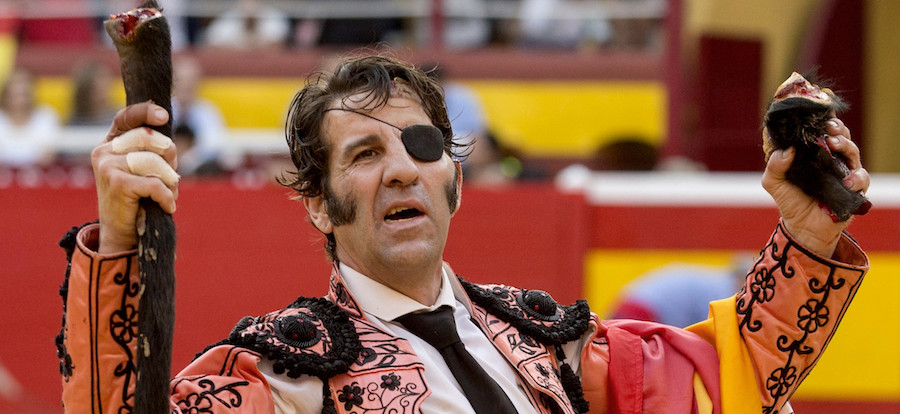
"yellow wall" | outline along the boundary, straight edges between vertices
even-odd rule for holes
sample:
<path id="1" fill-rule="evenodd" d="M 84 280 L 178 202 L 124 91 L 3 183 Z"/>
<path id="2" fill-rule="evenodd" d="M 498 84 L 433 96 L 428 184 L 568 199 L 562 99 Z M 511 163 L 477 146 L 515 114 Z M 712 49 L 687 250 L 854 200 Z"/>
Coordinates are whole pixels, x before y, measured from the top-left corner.
<path id="1" fill-rule="evenodd" d="M 895 317 L 900 314 L 900 253 L 870 253 L 871 269 L 824 355 L 795 395 L 799 398 L 814 399 L 900 399 L 900 324 Z M 657 251 L 641 250 L 594 250 L 586 258 L 585 294 L 592 308 L 602 314 L 609 310 L 618 292 L 626 283 L 643 273 L 672 262 L 687 262 L 720 266 L 728 264 L 732 251 L 664 250 Z"/>
<path id="2" fill-rule="evenodd" d="M 864 154 L 870 170 L 882 172 L 900 172 L 900 132 L 900 119 L 897 115 L 900 102 L 900 30 L 896 30 L 897 18 L 900 14 L 900 2 L 893 0 L 867 0 L 867 31 L 864 35 L 869 38 L 864 53 L 866 60 L 864 87 L 865 91 L 867 113 L 865 117 L 868 149 Z"/>
<path id="3" fill-rule="evenodd" d="M 530 155 L 573 157 L 589 157 L 604 142 L 624 135 L 637 136 L 652 144 L 660 144 L 665 137 L 666 113 L 666 93 L 664 85 L 658 82 L 540 81 L 484 81 L 480 82 L 467 82 L 481 98 L 491 127 L 500 139 L 515 146 Z"/>
<path id="4" fill-rule="evenodd" d="M 651 144 L 659 144 L 665 136 L 666 93 L 664 85 L 658 82 L 541 81 L 466 81 L 482 100 L 487 118 L 500 139 L 530 155 L 572 157 L 589 157 L 604 142 L 623 135 L 639 136 Z M 304 84 L 301 78 L 210 78 L 205 81 L 199 93 L 219 106 L 229 128 L 264 128 L 283 129 L 287 107 L 294 95 Z M 70 110 L 71 86 L 66 78 L 41 78 L 38 83 L 38 100 L 52 104 L 65 120 Z M 113 100 L 119 105 L 124 105 L 124 91 L 118 79 L 112 89 Z"/>

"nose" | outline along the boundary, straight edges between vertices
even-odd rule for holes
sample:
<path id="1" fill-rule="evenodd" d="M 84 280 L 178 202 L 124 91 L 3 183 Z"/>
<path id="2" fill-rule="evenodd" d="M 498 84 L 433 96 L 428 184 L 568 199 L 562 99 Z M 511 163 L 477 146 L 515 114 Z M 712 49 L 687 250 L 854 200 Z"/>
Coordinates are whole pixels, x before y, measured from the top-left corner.
<path id="1" fill-rule="evenodd" d="M 384 159 L 386 163 L 383 175 L 383 185 L 388 186 L 407 186 L 416 183 L 419 177 L 419 167 L 417 163 L 407 151 L 399 137 L 391 141 L 391 145 L 389 145 L 388 154 Z"/>

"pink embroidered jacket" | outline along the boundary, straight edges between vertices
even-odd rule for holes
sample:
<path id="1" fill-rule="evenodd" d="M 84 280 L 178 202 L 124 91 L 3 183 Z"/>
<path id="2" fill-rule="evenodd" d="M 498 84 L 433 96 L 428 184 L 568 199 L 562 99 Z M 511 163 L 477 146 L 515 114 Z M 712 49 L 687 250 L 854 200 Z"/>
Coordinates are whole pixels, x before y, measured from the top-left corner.
<path id="1" fill-rule="evenodd" d="M 497 285 L 476 285 L 462 282 L 470 299 L 475 320 L 516 371 L 537 411 L 572 413 L 589 411 L 599 413 L 723 413 L 719 355 L 714 344 L 689 331 L 652 323 L 633 321 L 601 321 L 581 302 L 571 306 L 559 306 L 544 293 Z M 405 340 L 390 335 L 369 322 L 343 284 L 339 274 L 334 273 L 327 298 L 301 298 L 288 308 L 258 318 L 245 317 L 222 343 L 210 347 L 171 381 L 171 408 L 173 413 L 275 413 L 271 387 L 257 365 L 263 359 L 270 359 L 275 374 L 288 377 L 313 376 L 322 379 L 323 412 L 380 412 L 417 413 L 430 392 L 422 374 L 424 367 Z M 733 317 L 737 319 L 741 341 L 753 362 L 759 401 L 765 413 L 777 413 L 820 357 L 868 268 L 868 259 L 853 240 L 844 235 L 832 259 L 818 258 L 793 241 L 779 224 L 736 297 Z M 134 333 L 140 283 L 134 251 L 111 256 L 99 255 L 89 247 L 96 246 L 98 225 L 88 225 L 75 235 L 67 284 L 64 325 L 58 343 L 63 379 L 63 402 L 68 412 L 119 413 L 132 411 L 134 362 L 138 339 Z M 573 340 L 583 343 L 577 375 L 571 371 L 560 346 Z"/>

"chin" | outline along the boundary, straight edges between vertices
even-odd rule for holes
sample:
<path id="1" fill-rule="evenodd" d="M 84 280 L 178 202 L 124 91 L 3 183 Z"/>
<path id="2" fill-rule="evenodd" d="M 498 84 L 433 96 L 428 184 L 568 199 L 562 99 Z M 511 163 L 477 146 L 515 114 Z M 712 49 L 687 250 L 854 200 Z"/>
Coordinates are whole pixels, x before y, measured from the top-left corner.
<path id="1" fill-rule="evenodd" d="M 414 242 L 396 244 L 389 250 L 382 253 L 382 262 L 392 267 L 398 268 L 416 268 L 425 267 L 435 263 L 440 263 L 442 259 L 442 246 L 436 246 L 430 243 Z"/>

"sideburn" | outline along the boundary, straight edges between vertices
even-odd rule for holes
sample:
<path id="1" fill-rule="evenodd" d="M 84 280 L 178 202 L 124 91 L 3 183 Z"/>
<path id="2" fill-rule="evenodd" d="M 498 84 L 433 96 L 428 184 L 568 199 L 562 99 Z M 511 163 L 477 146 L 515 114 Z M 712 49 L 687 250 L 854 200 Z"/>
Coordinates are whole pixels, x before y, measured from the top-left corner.
<path id="1" fill-rule="evenodd" d="M 445 189 L 446 195 L 448 202 L 450 213 L 454 213 L 458 207 L 459 199 L 458 185 L 459 181 L 460 170 L 454 164 L 454 175 L 450 183 L 445 184 Z"/>
<path id="2" fill-rule="evenodd" d="M 338 197 L 331 189 L 329 184 L 326 184 L 324 189 L 325 205 L 325 210 L 334 226 L 338 226 L 353 223 L 356 218 L 357 204 L 356 199 L 351 196 L 345 197 Z"/>

